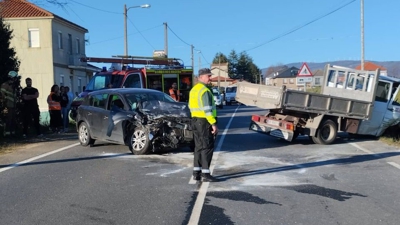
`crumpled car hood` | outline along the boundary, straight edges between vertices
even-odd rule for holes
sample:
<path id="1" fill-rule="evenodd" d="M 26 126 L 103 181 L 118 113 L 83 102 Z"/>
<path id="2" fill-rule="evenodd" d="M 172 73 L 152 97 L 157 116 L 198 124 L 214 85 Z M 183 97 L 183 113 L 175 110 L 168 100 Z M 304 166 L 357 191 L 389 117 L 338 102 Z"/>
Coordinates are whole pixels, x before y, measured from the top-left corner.
<path id="1" fill-rule="evenodd" d="M 189 109 L 187 103 L 175 102 L 165 102 L 155 100 L 151 101 L 146 101 L 141 103 L 138 109 L 139 113 L 135 112 L 131 112 L 123 110 L 114 106 L 110 112 L 108 129 L 107 130 L 107 136 L 111 136 L 113 130 L 115 125 L 120 122 L 125 120 L 129 120 L 135 118 L 140 118 L 140 113 L 146 115 L 149 120 L 153 120 L 165 118 L 190 118 L 191 114 Z"/>
<path id="2" fill-rule="evenodd" d="M 142 103 L 142 107 L 138 110 L 149 117 L 149 119 L 157 119 L 165 117 L 191 118 L 191 114 L 189 109 L 187 103 L 179 102 L 165 102 L 159 101 L 153 100 L 155 101 L 147 101 Z"/>

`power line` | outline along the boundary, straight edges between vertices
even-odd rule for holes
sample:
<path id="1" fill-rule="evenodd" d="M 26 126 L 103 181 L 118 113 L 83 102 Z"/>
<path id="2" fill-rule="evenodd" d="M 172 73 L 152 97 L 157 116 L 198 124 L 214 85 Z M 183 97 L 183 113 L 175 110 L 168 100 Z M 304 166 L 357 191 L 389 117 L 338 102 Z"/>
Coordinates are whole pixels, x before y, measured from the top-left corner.
<path id="1" fill-rule="evenodd" d="M 186 42 L 179 37 L 170 27 L 168 24 L 168 29 L 180 40 L 184 43 L 189 46 L 192 46 Z"/>
<path id="2" fill-rule="evenodd" d="M 154 47 L 146 38 L 139 30 L 133 23 L 128 16 L 128 19 L 130 22 L 140 34 L 144 39 L 153 49 L 154 51 L 155 49 Z"/>
<path id="3" fill-rule="evenodd" d="M 356 1 L 357 0 L 353 0 L 333 10 L 306 23 L 296 28 L 294 28 L 265 42 L 247 50 L 244 51 L 250 51 L 265 45 L 290 34 L 315 22 L 345 7 Z"/>
<path id="4" fill-rule="evenodd" d="M 100 41 L 92 43 L 91 44 L 91 45 L 96 44 L 102 43 L 105 42 L 114 40 L 119 39 L 125 37 L 123 36 L 119 36 L 117 37 L 116 37 Z M 131 35 L 146 31 L 161 27 L 162 26 L 164 25 L 159 25 L 151 28 L 150 28 L 137 32 L 130 34 L 128 34 L 128 36 Z"/>
<path id="5" fill-rule="evenodd" d="M 86 7 L 89 8 L 99 11 L 110 13 L 115 14 L 122 14 L 124 13 L 120 13 L 104 10 L 100 9 L 87 5 L 81 3 L 73 0 L 70 0 L 70 1 L 75 3 Z"/>

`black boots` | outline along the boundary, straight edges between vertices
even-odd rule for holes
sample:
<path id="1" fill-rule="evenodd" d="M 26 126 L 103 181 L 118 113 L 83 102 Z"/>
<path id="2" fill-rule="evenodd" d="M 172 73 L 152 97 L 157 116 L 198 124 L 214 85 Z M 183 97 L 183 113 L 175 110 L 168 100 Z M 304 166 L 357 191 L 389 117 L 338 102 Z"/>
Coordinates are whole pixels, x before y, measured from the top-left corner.
<path id="1" fill-rule="evenodd" d="M 199 171 L 200 172 L 194 171 L 193 174 L 193 178 L 195 181 L 212 182 L 218 182 L 219 180 L 211 175 L 209 174 L 211 173 L 202 173 Z"/>
<path id="2" fill-rule="evenodd" d="M 194 171 L 193 174 L 193 179 L 197 181 L 200 181 L 201 179 L 201 172 L 200 171 L 196 172 L 198 171 Z"/>
<path id="3" fill-rule="evenodd" d="M 205 182 L 218 182 L 218 179 L 214 177 L 208 173 L 203 173 L 202 175 L 201 173 L 202 181 Z"/>

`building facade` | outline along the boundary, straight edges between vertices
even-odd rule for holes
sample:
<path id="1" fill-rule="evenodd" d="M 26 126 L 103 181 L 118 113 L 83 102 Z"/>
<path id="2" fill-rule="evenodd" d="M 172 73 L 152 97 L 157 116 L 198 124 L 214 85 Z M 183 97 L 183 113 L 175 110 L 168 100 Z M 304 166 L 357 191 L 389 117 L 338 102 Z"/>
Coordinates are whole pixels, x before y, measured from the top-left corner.
<path id="1" fill-rule="evenodd" d="M 24 0 L 4 0 L 0 2 L 0 14 L 13 31 L 13 37 L 11 41 L 11 46 L 15 48 L 20 64 L 19 74 L 22 78 L 21 86 L 25 87 L 25 78 L 30 77 L 33 81 L 33 86 L 39 90 L 39 96 L 38 100 L 40 111 L 44 113 L 48 111 L 47 97 L 49 94 L 52 85 L 56 84 L 60 86 L 69 86 L 72 93 L 79 93 L 94 73 L 100 69 L 80 61 L 80 57 L 85 57 L 85 35 L 89 30 L 64 19 L 29 2 Z M 46 113 L 42 114 L 41 120 L 46 120 Z"/>

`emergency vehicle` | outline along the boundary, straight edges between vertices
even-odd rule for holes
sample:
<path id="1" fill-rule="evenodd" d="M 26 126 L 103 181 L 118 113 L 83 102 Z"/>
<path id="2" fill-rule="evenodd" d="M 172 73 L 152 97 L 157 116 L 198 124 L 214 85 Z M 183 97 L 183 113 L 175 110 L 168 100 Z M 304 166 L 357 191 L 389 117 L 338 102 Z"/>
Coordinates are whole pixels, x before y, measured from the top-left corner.
<path id="1" fill-rule="evenodd" d="M 82 102 L 83 98 L 90 92 L 102 89 L 111 88 L 145 88 L 158 90 L 168 94 L 173 83 L 177 83 L 181 95 L 180 100 L 182 102 L 187 102 L 189 97 L 189 92 L 193 85 L 193 67 L 185 67 L 181 59 L 173 58 L 140 57 L 136 56 L 128 57 L 120 56 L 116 56 L 112 58 L 101 58 L 89 57 L 81 58 L 81 61 L 91 63 L 111 63 L 112 66 L 108 69 L 103 67 L 102 71 L 95 74 L 89 81 L 82 93 L 79 94 L 73 101 L 71 105 L 71 110 L 70 117 L 75 121 L 77 109 Z"/>

